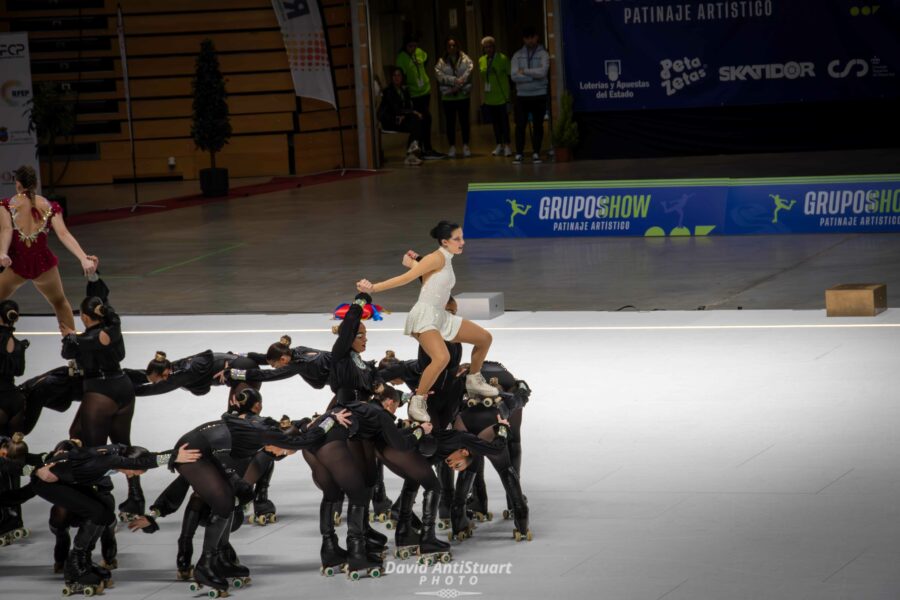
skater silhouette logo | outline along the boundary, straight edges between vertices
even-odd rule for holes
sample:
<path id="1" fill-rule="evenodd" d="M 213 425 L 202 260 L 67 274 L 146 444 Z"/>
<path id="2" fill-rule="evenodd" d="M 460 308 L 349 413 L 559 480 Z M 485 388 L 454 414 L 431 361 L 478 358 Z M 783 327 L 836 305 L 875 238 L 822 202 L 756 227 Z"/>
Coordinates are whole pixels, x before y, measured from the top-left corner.
<path id="1" fill-rule="evenodd" d="M 511 212 L 510 219 L 508 227 L 513 229 L 514 225 L 514 220 L 517 215 L 526 215 L 530 210 L 533 206 L 519 203 L 514 199 L 507 199 L 506 202 L 510 204 L 511 208 Z"/>
<path id="2" fill-rule="evenodd" d="M 796 200 L 790 199 L 785 199 L 776 194 L 769 194 L 769 197 L 773 199 L 775 206 L 772 221 L 773 224 L 778 223 L 778 219 L 779 211 L 784 210 L 790 211 L 796 203 Z"/>

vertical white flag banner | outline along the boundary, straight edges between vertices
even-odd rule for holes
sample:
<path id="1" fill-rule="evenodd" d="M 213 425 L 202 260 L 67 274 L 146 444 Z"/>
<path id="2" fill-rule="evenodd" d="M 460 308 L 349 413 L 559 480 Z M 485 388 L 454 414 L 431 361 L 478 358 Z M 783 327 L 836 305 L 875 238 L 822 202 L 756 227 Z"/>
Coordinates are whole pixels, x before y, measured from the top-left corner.
<path id="1" fill-rule="evenodd" d="M 291 71 L 296 96 L 319 99 L 337 108 L 323 20 L 318 0 L 271 0 L 280 26 Z"/>
<path id="2" fill-rule="evenodd" d="M 32 86 L 27 32 L 0 33 L 0 197 L 5 198 L 15 195 L 14 170 L 23 165 L 31 165 L 40 176 L 39 162 L 36 154 L 37 139 L 35 132 L 29 132 L 28 103 L 32 98 Z"/>

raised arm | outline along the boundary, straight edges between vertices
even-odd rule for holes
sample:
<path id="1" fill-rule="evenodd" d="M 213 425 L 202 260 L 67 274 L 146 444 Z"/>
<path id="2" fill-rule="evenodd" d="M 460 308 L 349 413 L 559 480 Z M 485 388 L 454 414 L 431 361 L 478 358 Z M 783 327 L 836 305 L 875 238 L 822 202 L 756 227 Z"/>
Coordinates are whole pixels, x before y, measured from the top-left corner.
<path id="1" fill-rule="evenodd" d="M 357 290 L 368 293 L 377 293 L 402 286 L 420 277 L 439 270 L 443 268 L 444 264 L 444 259 L 440 252 L 435 252 L 426 256 L 406 272 L 398 276 L 385 281 L 373 284 L 366 279 L 357 282 Z"/>
<path id="2" fill-rule="evenodd" d="M 99 259 L 95 256 L 90 256 L 86 254 L 74 236 L 70 233 L 65 224 L 61 212 L 56 212 L 51 219 L 52 226 L 58 237 L 63 244 L 79 261 L 86 275 L 94 273 L 98 267 Z M 2 234 L 0 234 L 0 249 L 2 249 Z"/>
<path id="3" fill-rule="evenodd" d="M 9 248 L 12 240 L 13 230 L 12 220 L 8 210 L 0 209 L 0 266 L 5 267 L 9 267 L 12 262 L 8 255 Z"/>

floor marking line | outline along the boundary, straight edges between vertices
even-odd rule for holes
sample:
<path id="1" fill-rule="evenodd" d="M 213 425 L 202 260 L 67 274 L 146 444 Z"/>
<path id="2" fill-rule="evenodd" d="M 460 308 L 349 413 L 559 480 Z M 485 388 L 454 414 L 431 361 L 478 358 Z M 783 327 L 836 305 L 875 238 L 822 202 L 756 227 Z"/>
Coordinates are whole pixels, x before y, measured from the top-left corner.
<path id="1" fill-rule="evenodd" d="M 775 446 L 777 444 L 773 444 L 761 451 L 735 466 L 735 468 L 739 468 L 756 458 L 763 454 Z"/>
<path id="2" fill-rule="evenodd" d="M 855 557 L 848 561 L 827 577 L 821 582 L 825 583 L 826 582 L 835 575 L 854 562 L 864 554 L 871 546 L 865 548 L 858 554 Z"/>
<path id="3" fill-rule="evenodd" d="M 151 271 L 146 276 L 151 276 L 159 274 L 178 267 L 182 266 L 213 256 L 224 253 L 243 246 L 247 245 L 246 241 L 241 243 L 233 244 L 199 256 Z"/>
<path id="4" fill-rule="evenodd" d="M 688 581 L 690 579 L 685 579 L 685 580 L 667 592 L 657 598 L 657 600 L 661 600 L 666 596 L 667 596 L 678 589 Z"/>
<path id="5" fill-rule="evenodd" d="M 818 494 L 823 491 L 849 474 L 855 469 L 855 467 L 850 469 L 829 483 L 815 493 Z"/>

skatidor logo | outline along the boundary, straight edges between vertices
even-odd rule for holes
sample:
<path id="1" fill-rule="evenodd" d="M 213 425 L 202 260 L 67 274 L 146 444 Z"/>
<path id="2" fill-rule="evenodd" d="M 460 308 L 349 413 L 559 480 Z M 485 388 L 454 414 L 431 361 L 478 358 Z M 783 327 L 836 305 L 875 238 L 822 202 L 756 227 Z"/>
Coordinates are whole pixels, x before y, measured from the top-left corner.
<path id="1" fill-rule="evenodd" d="M 508 228 L 514 228 L 514 218 L 518 215 L 526 215 L 532 207 L 531 205 L 527 205 L 521 204 L 517 202 L 513 199 L 507 199 L 506 202 L 510 204 L 511 208 L 511 214 L 509 223 Z"/>

